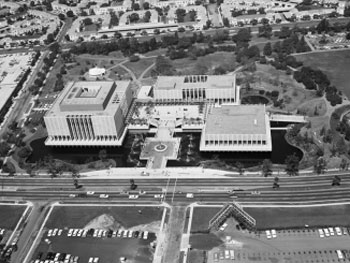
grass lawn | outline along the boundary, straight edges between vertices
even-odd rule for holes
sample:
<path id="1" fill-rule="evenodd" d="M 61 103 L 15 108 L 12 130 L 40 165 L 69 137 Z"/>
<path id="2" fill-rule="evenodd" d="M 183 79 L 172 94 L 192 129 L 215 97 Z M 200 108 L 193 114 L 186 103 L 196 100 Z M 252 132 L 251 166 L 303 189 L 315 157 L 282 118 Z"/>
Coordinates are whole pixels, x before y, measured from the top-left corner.
<path id="1" fill-rule="evenodd" d="M 333 206 L 307 207 L 285 208 L 257 208 L 247 207 L 243 209 L 256 219 L 257 225 L 257 229 L 269 229 L 274 228 L 278 229 L 283 228 L 298 228 L 307 225 L 311 227 L 330 226 L 350 226 L 350 220 L 349 216 L 350 210 L 350 205 L 337 205 Z"/>
<path id="2" fill-rule="evenodd" d="M 340 90 L 350 99 L 350 87 L 348 83 L 350 82 L 350 76 L 349 72 L 350 64 L 350 50 L 340 50 L 338 51 L 321 52 L 299 55 L 296 56 L 297 59 L 304 62 L 304 65 L 313 67 L 321 69 L 329 78 L 332 84 L 336 86 Z"/>
<path id="3" fill-rule="evenodd" d="M 77 228 L 82 228 L 86 225 L 93 219 L 102 215 L 103 214 L 108 214 L 115 217 L 113 218 L 126 228 L 128 228 L 142 224 L 147 224 L 156 221 L 161 220 L 163 208 L 152 207 L 130 206 L 131 207 L 123 206 L 62 206 L 60 207 L 55 207 L 47 222 L 46 227 L 51 228 L 62 228 L 66 227 Z M 142 214 L 137 213 L 141 209 Z"/>
<path id="4" fill-rule="evenodd" d="M 221 208 L 222 207 L 194 207 L 192 221 L 191 229 L 191 233 L 202 232 L 206 232 L 208 229 L 209 222 L 212 218 Z"/>
<path id="5" fill-rule="evenodd" d="M 18 205 L 13 205 L 15 206 L 9 205 L 1 205 L 0 208 L 0 228 L 10 229 L 13 230 L 16 226 L 18 222 L 26 208 L 26 206 Z"/>
<path id="6" fill-rule="evenodd" d="M 125 63 L 124 65 L 132 71 L 133 71 L 136 77 L 139 78 L 140 76 L 144 71 L 145 70 L 155 62 L 155 58 L 148 58 L 146 59 L 140 59 L 139 61 L 135 62 L 130 62 L 130 61 Z"/>
<path id="7" fill-rule="evenodd" d="M 200 57 L 196 60 L 192 60 L 188 58 L 173 60 L 172 63 L 175 69 L 183 75 L 187 74 L 185 75 L 198 74 L 202 72 L 198 72 L 198 66 L 203 67 L 201 66 L 206 66 L 207 70 L 209 74 L 215 67 L 225 64 L 230 64 L 235 63 L 235 59 L 233 53 L 231 52 L 215 52 L 217 53 L 207 55 L 203 57 Z"/>

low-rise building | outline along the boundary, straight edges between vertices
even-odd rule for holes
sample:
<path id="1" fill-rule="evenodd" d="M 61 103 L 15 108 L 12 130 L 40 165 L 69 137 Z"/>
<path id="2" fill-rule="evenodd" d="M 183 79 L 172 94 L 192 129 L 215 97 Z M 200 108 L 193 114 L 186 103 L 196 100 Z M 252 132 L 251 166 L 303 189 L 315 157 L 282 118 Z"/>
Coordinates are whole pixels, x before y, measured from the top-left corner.
<path id="1" fill-rule="evenodd" d="M 48 136 L 45 144 L 49 146 L 121 146 L 127 131 L 125 123 L 126 117 L 133 98 L 130 81 L 94 81 L 90 82 L 86 81 L 79 82 L 72 82 L 68 84 L 56 100 L 49 111 L 44 115 L 44 120 L 47 128 Z"/>
<path id="2" fill-rule="evenodd" d="M 205 125 L 202 131 L 200 146 L 200 151 L 233 151 L 237 152 L 244 151 L 271 151 L 272 149 L 271 133 L 270 128 L 270 121 L 264 105 L 221 105 L 212 108 L 210 112 L 208 113 Z"/>

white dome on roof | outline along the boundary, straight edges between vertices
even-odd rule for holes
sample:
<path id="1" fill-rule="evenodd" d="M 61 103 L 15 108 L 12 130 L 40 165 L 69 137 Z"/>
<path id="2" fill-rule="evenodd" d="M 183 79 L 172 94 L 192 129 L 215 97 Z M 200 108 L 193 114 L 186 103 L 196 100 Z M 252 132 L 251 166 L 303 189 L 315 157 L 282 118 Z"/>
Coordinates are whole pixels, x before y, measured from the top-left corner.
<path id="1" fill-rule="evenodd" d="M 100 76 L 105 74 L 106 70 L 104 68 L 100 68 L 96 67 L 95 68 L 91 68 L 89 71 L 89 75 L 92 76 Z"/>

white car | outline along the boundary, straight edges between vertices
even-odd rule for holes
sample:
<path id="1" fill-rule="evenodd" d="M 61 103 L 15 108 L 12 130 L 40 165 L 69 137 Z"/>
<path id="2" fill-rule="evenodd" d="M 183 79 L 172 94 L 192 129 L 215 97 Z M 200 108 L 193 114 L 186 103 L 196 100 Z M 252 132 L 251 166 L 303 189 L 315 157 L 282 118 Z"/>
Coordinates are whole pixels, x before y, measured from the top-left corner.
<path id="1" fill-rule="evenodd" d="M 266 230 L 266 235 L 268 239 L 271 239 L 272 235 L 271 237 L 271 232 L 268 230 Z"/>
<path id="2" fill-rule="evenodd" d="M 96 193 L 93 191 L 89 191 L 85 194 L 90 195 L 94 195 Z"/>
<path id="3" fill-rule="evenodd" d="M 143 238 L 143 239 L 147 240 L 145 239 L 148 239 L 148 231 L 144 231 Z"/>
<path id="4" fill-rule="evenodd" d="M 61 236 L 63 230 L 61 229 L 59 229 L 57 235 L 57 236 Z"/>
<path id="5" fill-rule="evenodd" d="M 99 232 L 100 231 L 95 229 L 93 235 L 93 237 L 97 237 Z"/>
<path id="6" fill-rule="evenodd" d="M 336 234 L 340 236 L 341 234 L 342 236 L 342 232 L 340 227 L 335 227 Z"/>
<path id="7" fill-rule="evenodd" d="M 48 232 L 47 236 L 50 237 L 52 234 L 53 230 L 50 229 Z"/>
<path id="8" fill-rule="evenodd" d="M 226 223 L 224 223 L 220 228 L 219 230 L 222 231 L 224 231 L 228 224 Z"/>
<path id="9" fill-rule="evenodd" d="M 321 238 L 325 237 L 324 233 L 322 229 L 318 229 L 319 233 L 319 235 Z"/>
<path id="10" fill-rule="evenodd" d="M 4 235 L 5 231 L 5 229 L 1 229 L 0 234 L 0 235 Z"/>
<path id="11" fill-rule="evenodd" d="M 73 232 L 72 236 L 75 237 L 76 237 L 79 231 L 79 229 L 74 229 Z"/>
<path id="12" fill-rule="evenodd" d="M 329 231 L 331 236 L 334 236 L 335 234 L 334 229 L 331 227 L 329 227 Z"/>
<path id="13" fill-rule="evenodd" d="M 137 195 L 129 195 L 129 199 L 137 199 L 140 197 Z"/>
<path id="14" fill-rule="evenodd" d="M 73 230 L 74 229 L 69 229 L 67 236 L 70 237 L 72 236 Z"/>
<path id="15" fill-rule="evenodd" d="M 133 237 L 133 231 L 131 229 L 128 234 L 128 237 L 131 238 Z"/>
<path id="16" fill-rule="evenodd" d="M 260 195 L 260 192 L 258 191 L 252 191 L 251 194 L 254 195 Z"/>
<path id="17" fill-rule="evenodd" d="M 194 198 L 194 197 L 193 193 L 187 193 L 186 196 L 186 198 Z"/>
<path id="18" fill-rule="evenodd" d="M 105 194 L 100 194 L 100 196 L 98 197 L 105 199 L 109 198 L 109 195 Z"/>
<path id="19" fill-rule="evenodd" d="M 102 237 L 106 237 L 107 233 L 106 229 L 105 231 L 104 229 L 102 232 Z"/>
<path id="20" fill-rule="evenodd" d="M 94 258 L 92 257 L 90 257 L 88 263 L 93 263 Z"/>
<path id="21" fill-rule="evenodd" d="M 82 237 L 86 237 L 87 235 L 88 230 L 84 230 L 82 234 Z"/>
<path id="22" fill-rule="evenodd" d="M 128 236 L 128 230 L 125 230 L 123 233 L 123 238 L 129 237 Z"/>
<path id="23" fill-rule="evenodd" d="M 69 194 L 70 199 L 71 198 L 75 198 L 77 196 L 74 194 Z"/>
<path id="24" fill-rule="evenodd" d="M 99 258 L 97 257 L 95 257 L 93 261 L 93 263 L 98 263 L 99 262 Z"/>
<path id="25" fill-rule="evenodd" d="M 164 194 L 156 194 L 155 193 L 154 198 L 163 198 L 164 196 Z"/>
<path id="26" fill-rule="evenodd" d="M 52 236 L 56 236 L 58 232 L 58 229 L 57 228 L 53 230 L 52 235 Z"/>
<path id="27" fill-rule="evenodd" d="M 117 235 L 117 237 L 121 237 L 123 232 L 123 230 L 118 230 Z"/>
<path id="28" fill-rule="evenodd" d="M 325 234 L 326 237 L 329 237 L 330 235 L 330 234 L 327 228 L 324 228 L 323 230 Z"/>
<path id="29" fill-rule="evenodd" d="M 272 238 L 276 238 L 277 236 L 276 230 L 274 229 L 272 229 L 271 232 Z"/>
<path id="30" fill-rule="evenodd" d="M 115 231 L 113 231 L 112 236 L 114 239 L 117 235 L 117 232 Z"/>
<path id="31" fill-rule="evenodd" d="M 98 236 L 99 238 L 102 237 L 103 231 L 104 230 L 99 230 L 98 232 Z"/>
<path id="32" fill-rule="evenodd" d="M 84 231 L 83 229 L 80 229 L 77 234 L 78 237 L 81 237 Z"/>

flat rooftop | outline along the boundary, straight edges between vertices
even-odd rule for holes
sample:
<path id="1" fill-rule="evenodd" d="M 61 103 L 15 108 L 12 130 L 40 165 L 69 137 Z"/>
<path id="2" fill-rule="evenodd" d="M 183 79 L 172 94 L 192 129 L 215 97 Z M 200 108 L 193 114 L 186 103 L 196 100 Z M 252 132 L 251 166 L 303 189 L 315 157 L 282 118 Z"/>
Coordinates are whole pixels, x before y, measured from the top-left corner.
<path id="1" fill-rule="evenodd" d="M 208 114 L 205 126 L 205 130 L 206 134 L 266 134 L 267 130 L 266 124 L 266 120 L 265 105 L 223 105 L 221 106 L 212 108 L 212 111 Z"/>
<path id="2" fill-rule="evenodd" d="M 118 108 L 120 101 L 127 89 L 131 81 L 79 81 L 77 82 L 69 82 L 53 104 L 51 108 L 47 113 L 46 116 L 64 116 L 72 114 L 81 115 L 113 115 Z"/>
<path id="3" fill-rule="evenodd" d="M 14 54 L 0 55 L 0 110 L 2 108 L 14 91 L 19 81 L 26 70 L 30 67 L 28 64 L 32 57 L 33 53 L 17 53 L 19 54 Z"/>
<path id="4" fill-rule="evenodd" d="M 216 76 L 210 75 L 189 75 L 187 76 L 160 76 L 157 81 L 155 85 L 155 89 L 163 89 L 167 90 L 174 89 L 182 89 L 198 87 L 215 89 L 216 88 L 231 88 L 235 86 L 235 79 L 236 79 L 235 75 Z"/>

